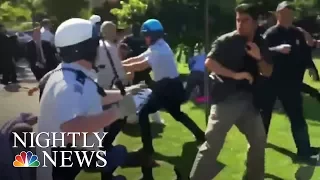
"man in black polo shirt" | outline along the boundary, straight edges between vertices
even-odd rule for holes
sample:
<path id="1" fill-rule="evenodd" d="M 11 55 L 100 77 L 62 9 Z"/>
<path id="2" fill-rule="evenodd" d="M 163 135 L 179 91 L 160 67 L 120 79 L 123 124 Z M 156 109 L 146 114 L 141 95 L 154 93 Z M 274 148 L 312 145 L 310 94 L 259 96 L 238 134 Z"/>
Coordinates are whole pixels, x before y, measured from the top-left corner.
<path id="1" fill-rule="evenodd" d="M 312 156 L 318 154 L 319 150 L 310 146 L 310 143 L 306 121 L 303 115 L 303 105 L 301 93 L 301 67 L 312 63 L 304 61 L 313 59 L 311 58 L 306 58 L 308 49 L 309 48 L 302 32 L 297 28 L 292 25 L 293 17 L 293 7 L 288 2 L 284 1 L 278 5 L 276 12 L 277 18 L 277 24 L 267 30 L 264 36 L 268 43 L 269 49 L 274 51 L 272 59 L 274 63 L 274 71 L 271 80 L 273 88 L 269 89 L 269 93 L 265 94 L 266 97 L 265 106 L 262 112 L 262 116 L 264 121 L 266 132 L 268 132 L 270 121 L 275 100 L 278 97 L 282 104 L 284 109 L 288 116 L 291 123 L 291 129 L 298 152 L 297 153 L 297 160 L 300 160 L 310 162 Z"/>
<path id="2" fill-rule="evenodd" d="M 305 66 L 301 66 L 301 72 L 300 79 L 302 83 L 302 92 L 309 94 L 311 97 L 316 98 L 319 102 L 320 100 L 320 94 L 318 90 L 305 83 L 303 83 L 303 78 L 305 73 L 305 69 L 308 69 L 310 77 L 312 77 L 314 81 L 320 81 L 319 74 L 317 73 L 319 73 L 313 61 L 312 52 L 312 51 L 316 44 L 315 42 L 316 42 L 310 34 L 306 31 L 300 27 L 297 28 L 303 33 L 305 38 L 308 45 L 308 48 L 306 48 L 306 55 L 307 55 L 304 60 L 306 61 Z"/>
<path id="3" fill-rule="evenodd" d="M 253 102 L 253 84 L 256 78 L 260 73 L 270 77 L 272 67 L 266 62 L 267 58 L 268 48 L 264 44 L 264 40 L 257 32 L 257 23 L 258 13 L 257 8 L 249 4 L 241 4 L 235 8 L 237 30 L 221 36 L 214 42 L 205 62 L 206 66 L 214 75 L 212 95 L 214 103 L 211 107 L 210 115 L 206 131 L 206 142 L 200 148 L 194 162 L 190 177 L 191 180 L 209 180 L 213 179 L 214 174 L 211 174 L 217 169 L 215 160 L 216 160 L 223 146 L 227 134 L 233 125 L 236 125 L 241 132 L 245 135 L 250 145 L 248 153 L 246 179 L 259 180 L 264 180 L 264 161 L 266 137 L 261 117 Z"/>

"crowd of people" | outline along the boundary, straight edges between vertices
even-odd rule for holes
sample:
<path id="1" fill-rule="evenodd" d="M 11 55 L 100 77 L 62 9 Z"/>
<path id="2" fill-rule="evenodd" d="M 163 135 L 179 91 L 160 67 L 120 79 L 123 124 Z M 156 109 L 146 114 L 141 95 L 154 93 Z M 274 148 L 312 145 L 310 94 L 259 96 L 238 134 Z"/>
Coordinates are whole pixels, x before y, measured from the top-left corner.
<path id="1" fill-rule="evenodd" d="M 109 132 L 104 139 L 103 146 L 107 153 L 108 166 L 101 171 L 103 180 L 124 179 L 126 177 L 113 175 L 116 168 L 125 162 L 127 152 L 124 145 L 114 145 L 115 138 L 128 121 L 139 124 L 141 133 L 142 149 L 138 150 L 134 159 L 141 167 L 144 180 L 154 180 L 152 168 L 159 165 L 153 158 L 154 151 L 149 116 L 157 123 L 165 124 L 158 111 L 163 108 L 176 120 L 180 122 L 192 133 L 199 144 L 199 148 L 189 178 L 193 180 L 211 180 L 216 166 L 216 160 L 223 146 L 228 132 L 234 124 L 246 136 L 248 143 L 247 169 L 243 179 L 252 180 L 263 180 L 265 171 L 265 150 L 267 137 L 275 101 L 278 98 L 290 120 L 293 137 L 297 148 L 296 161 L 311 164 L 315 162 L 320 149 L 311 145 L 306 121 L 303 114 L 303 105 L 301 92 L 308 93 L 319 101 L 320 95 L 317 90 L 302 82 L 306 68 L 317 81 L 319 76 L 312 60 L 312 49 L 320 47 L 320 40 L 315 40 L 303 29 L 293 25 L 294 6 L 285 1 L 279 4 L 274 14 L 277 20 L 276 24 L 267 29 L 258 26 L 260 12 L 256 6 L 251 4 L 240 4 L 235 8 L 236 18 L 236 30 L 221 36 L 214 41 L 210 51 L 207 55 L 199 49 L 199 53 L 190 59 L 190 74 L 185 88 L 179 76 L 173 51 L 164 39 L 165 31 L 160 21 L 153 19 L 146 20 L 142 25 L 133 24 L 132 34 L 119 41 L 116 26 L 112 21 L 102 21 L 99 15 L 94 15 L 88 20 L 77 18 L 72 18 L 61 23 L 54 35 L 50 30 L 50 20 L 43 20 L 40 27 L 35 28 L 32 39 L 26 46 L 27 56 L 31 69 L 39 82 L 40 98 L 40 113 L 37 119 L 39 132 Z M 197 102 L 208 102 L 212 104 L 206 131 L 201 130 L 187 114 L 181 111 L 181 105 L 186 101 L 196 86 L 200 87 Z M 83 168 L 75 164 L 71 169 L 61 168 L 57 165 L 51 172 L 38 170 L 38 176 L 50 180 L 73 180 L 82 169 L 88 170 L 93 167 Z M 17 83 L 13 60 L 15 55 L 10 51 L 1 51 L 6 63 L 6 67 L 12 67 L 4 71 L 2 84 Z M 210 98 L 204 95 L 204 78 L 206 67 L 210 72 Z M 1 43 L 9 44 L 10 37 L 6 36 L 2 25 Z M 56 151 L 65 151 L 64 146 L 56 149 Z M 70 162 L 77 158 L 72 156 Z M 78 150 L 68 147 L 68 150 Z M 149 75 L 152 70 L 153 78 Z"/>

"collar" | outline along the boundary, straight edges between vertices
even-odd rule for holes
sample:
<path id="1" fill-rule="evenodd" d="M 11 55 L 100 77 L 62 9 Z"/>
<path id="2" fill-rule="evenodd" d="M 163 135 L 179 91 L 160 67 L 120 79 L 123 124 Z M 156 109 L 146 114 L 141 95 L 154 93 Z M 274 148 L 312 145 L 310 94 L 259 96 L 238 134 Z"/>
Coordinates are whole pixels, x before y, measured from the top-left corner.
<path id="1" fill-rule="evenodd" d="M 160 38 L 162 39 L 159 39 L 151 45 L 149 47 L 151 48 L 155 46 L 163 44 L 165 42 L 164 39 Z"/>
<path id="2" fill-rule="evenodd" d="M 82 66 L 74 62 L 72 63 L 62 63 L 58 66 L 58 70 L 60 68 L 66 67 L 71 68 L 73 69 L 82 71 L 85 75 L 91 78 L 93 77 L 93 72 L 90 70 L 89 70 Z"/>
<path id="3" fill-rule="evenodd" d="M 277 24 L 276 27 L 280 30 L 286 30 L 286 31 L 291 29 L 293 26 L 294 25 L 288 26 L 290 27 L 285 27 L 279 24 Z"/>
<path id="4" fill-rule="evenodd" d="M 42 27 L 40 30 L 40 31 L 45 32 L 46 31 L 51 33 L 51 32 L 48 28 Z"/>

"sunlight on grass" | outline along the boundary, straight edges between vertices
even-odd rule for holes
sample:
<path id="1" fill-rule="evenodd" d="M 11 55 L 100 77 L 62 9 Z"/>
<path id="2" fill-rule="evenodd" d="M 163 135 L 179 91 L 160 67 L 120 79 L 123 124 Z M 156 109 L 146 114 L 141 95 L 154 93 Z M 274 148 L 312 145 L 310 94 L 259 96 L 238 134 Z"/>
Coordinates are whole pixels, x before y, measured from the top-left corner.
<path id="1" fill-rule="evenodd" d="M 161 160 L 161 167 L 155 168 L 154 173 L 155 180 L 168 180 L 173 179 L 174 175 L 173 168 L 173 164 L 176 164 L 178 168 L 183 170 L 184 176 L 187 176 L 193 161 L 196 151 L 189 150 L 194 148 L 193 143 L 194 139 L 189 131 L 179 123 L 173 120 L 171 116 L 163 111 L 162 116 L 166 122 L 166 126 L 163 133 L 159 134 L 162 137 L 154 139 L 154 145 L 157 152 L 157 159 Z M 224 148 L 219 157 L 219 161 L 227 165 L 215 179 L 218 180 L 240 180 L 245 169 L 244 163 L 246 158 L 247 143 L 244 137 L 236 128 L 232 128 L 227 137 Z M 295 180 L 295 175 L 299 167 L 297 164 L 293 164 L 291 159 L 287 156 L 280 153 L 269 147 L 266 151 L 266 173 L 286 180 Z M 281 147 L 295 153 L 295 146 L 291 135 L 290 128 L 287 117 L 282 114 L 274 114 L 272 121 L 268 142 L 272 144 L 276 147 Z M 314 100 L 308 98 L 304 103 L 305 111 L 305 116 L 308 120 L 309 128 L 309 132 L 311 135 L 311 141 L 314 146 L 320 146 L 320 105 Z M 183 111 L 188 113 L 191 118 L 195 120 L 202 129 L 205 129 L 205 122 L 204 111 L 190 102 L 182 106 Z M 133 137 L 126 134 L 122 133 L 118 139 L 118 143 L 126 145 L 129 151 L 133 151 L 141 147 L 141 142 L 140 137 Z M 320 180 L 320 169 L 316 167 L 312 176 L 313 167 L 305 167 L 299 170 L 309 174 L 300 174 L 300 179 L 305 180 Z M 117 172 L 124 175 L 130 180 L 138 179 L 141 175 L 140 168 L 128 168 L 126 169 L 121 169 Z M 99 174 L 90 174 L 82 173 L 77 180 L 100 180 Z M 306 75 L 304 81 L 315 87 L 320 88 L 320 83 L 314 82 Z M 187 73 L 189 67 L 185 64 L 178 64 L 180 72 Z M 320 62 L 315 61 L 318 68 L 320 68 Z"/>

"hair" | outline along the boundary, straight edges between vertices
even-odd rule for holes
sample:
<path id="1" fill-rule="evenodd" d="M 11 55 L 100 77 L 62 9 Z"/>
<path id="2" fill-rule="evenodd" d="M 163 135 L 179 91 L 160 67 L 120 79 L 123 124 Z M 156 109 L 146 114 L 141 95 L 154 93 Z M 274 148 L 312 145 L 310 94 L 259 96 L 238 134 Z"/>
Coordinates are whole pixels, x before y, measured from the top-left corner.
<path id="1" fill-rule="evenodd" d="M 257 20 L 258 20 L 259 15 L 260 15 L 258 7 L 255 5 L 254 4 L 242 3 L 243 4 L 239 4 L 235 9 L 235 12 L 243 14 L 248 14 L 252 19 L 256 21 Z"/>
<path id="2" fill-rule="evenodd" d="M 101 26 L 100 29 L 101 35 L 105 38 L 103 39 L 113 41 L 115 40 L 117 36 L 117 31 L 116 33 L 117 28 L 115 24 L 111 21 L 104 21 Z"/>
<path id="3" fill-rule="evenodd" d="M 141 24 L 139 23 L 136 23 L 132 24 L 132 29 L 131 27 L 132 31 L 132 34 L 135 36 L 140 36 Z"/>
<path id="4" fill-rule="evenodd" d="M 40 24 L 42 26 L 47 26 L 51 24 L 51 21 L 48 19 L 43 19 Z"/>

